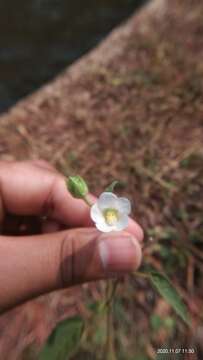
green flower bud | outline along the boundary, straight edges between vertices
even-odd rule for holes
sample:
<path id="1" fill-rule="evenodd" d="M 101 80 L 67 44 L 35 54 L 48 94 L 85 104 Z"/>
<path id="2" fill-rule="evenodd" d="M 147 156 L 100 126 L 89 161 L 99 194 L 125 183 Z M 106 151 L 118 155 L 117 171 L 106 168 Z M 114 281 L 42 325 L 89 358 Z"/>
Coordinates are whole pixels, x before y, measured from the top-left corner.
<path id="1" fill-rule="evenodd" d="M 68 178 L 67 183 L 67 187 L 69 191 L 72 195 L 73 197 L 78 198 L 85 198 L 88 193 L 89 192 L 88 187 L 86 183 L 82 177 L 78 176 L 72 176 Z"/>

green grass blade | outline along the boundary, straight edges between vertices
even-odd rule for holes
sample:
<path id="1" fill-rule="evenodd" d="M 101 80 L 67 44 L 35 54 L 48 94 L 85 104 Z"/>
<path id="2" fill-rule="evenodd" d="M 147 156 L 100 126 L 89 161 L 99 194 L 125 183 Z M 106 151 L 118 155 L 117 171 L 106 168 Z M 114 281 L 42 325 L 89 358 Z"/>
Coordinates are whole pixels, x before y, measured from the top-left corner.
<path id="1" fill-rule="evenodd" d="M 190 325 L 190 321 L 189 314 L 186 307 L 181 298 L 174 287 L 173 286 L 168 278 L 164 275 L 158 272 L 154 271 L 153 271 L 149 274 L 152 283 L 161 296 L 170 304 L 175 311 L 187 325 Z"/>

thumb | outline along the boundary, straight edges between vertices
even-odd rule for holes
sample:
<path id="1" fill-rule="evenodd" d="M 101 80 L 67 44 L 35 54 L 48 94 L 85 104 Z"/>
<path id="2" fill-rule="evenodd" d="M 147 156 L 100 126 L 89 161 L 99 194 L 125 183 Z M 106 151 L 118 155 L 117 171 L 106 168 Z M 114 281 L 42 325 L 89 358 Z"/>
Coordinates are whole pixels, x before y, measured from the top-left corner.
<path id="1" fill-rule="evenodd" d="M 2 311 L 7 308 L 38 295 L 57 289 L 93 280 L 112 277 L 118 274 L 135 270 L 139 265 L 141 261 L 141 250 L 139 242 L 131 235 L 126 232 L 102 234 L 93 228 L 83 228 L 64 231 L 56 233 L 34 236 L 17 238 L 1 236 L 0 239 L 0 310 Z"/>

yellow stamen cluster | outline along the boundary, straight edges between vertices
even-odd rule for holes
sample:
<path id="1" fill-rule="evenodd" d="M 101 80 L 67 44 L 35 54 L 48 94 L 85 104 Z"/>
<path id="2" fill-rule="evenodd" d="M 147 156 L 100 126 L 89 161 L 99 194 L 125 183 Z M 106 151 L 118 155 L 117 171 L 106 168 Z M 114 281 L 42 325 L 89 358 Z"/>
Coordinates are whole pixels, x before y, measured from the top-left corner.
<path id="1" fill-rule="evenodd" d="M 115 209 L 105 209 L 105 211 L 103 212 L 105 220 L 108 225 L 114 225 L 118 220 L 118 211 Z"/>

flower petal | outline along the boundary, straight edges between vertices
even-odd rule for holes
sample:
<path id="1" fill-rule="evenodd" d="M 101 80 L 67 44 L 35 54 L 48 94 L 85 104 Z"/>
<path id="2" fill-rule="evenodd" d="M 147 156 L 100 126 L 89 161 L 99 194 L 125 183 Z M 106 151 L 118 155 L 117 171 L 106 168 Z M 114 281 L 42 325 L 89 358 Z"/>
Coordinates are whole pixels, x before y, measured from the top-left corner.
<path id="1" fill-rule="evenodd" d="M 116 195 L 110 192 L 103 192 L 100 196 L 98 200 L 98 207 L 102 210 L 106 209 L 107 208 L 115 208 L 116 204 L 118 199 Z"/>
<path id="2" fill-rule="evenodd" d="M 131 211 L 131 205 L 130 201 L 127 198 L 121 197 L 119 199 L 118 197 L 117 204 L 117 210 L 121 213 L 123 213 L 129 215 Z"/>
<path id="3" fill-rule="evenodd" d="M 117 223 L 115 224 L 117 225 L 114 225 L 115 230 L 118 231 L 124 230 L 128 225 L 129 218 L 128 217 L 126 214 L 121 214 L 119 219 Z"/>
<path id="4" fill-rule="evenodd" d="M 96 203 L 91 207 L 90 212 L 91 219 L 95 222 L 99 222 L 101 218 L 102 220 L 103 216 L 98 206 L 98 203 Z"/>
<path id="5" fill-rule="evenodd" d="M 95 225 L 98 230 L 102 232 L 111 232 L 113 229 L 113 227 L 108 225 L 109 224 L 106 224 L 104 220 L 103 222 L 101 221 L 100 221 L 95 224 Z"/>

